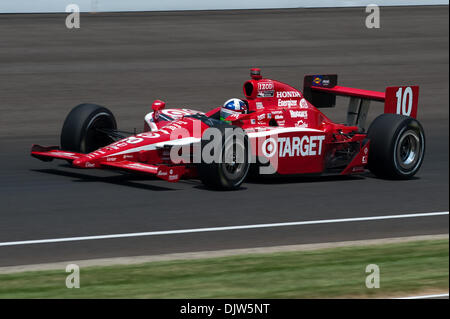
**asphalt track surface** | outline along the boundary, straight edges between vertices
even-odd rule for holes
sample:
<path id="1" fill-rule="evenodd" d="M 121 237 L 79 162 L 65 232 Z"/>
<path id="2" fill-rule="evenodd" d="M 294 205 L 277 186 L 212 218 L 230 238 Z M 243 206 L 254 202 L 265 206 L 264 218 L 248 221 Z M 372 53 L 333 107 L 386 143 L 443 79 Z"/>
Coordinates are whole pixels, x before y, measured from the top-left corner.
<path id="1" fill-rule="evenodd" d="M 214 227 L 448 211 L 449 192 L 449 72 L 448 6 L 429 7 L 399 7 L 381 8 L 381 29 L 365 29 L 365 8 L 199 12 L 92 14 L 82 15 L 80 30 L 65 29 L 65 15 L 0 15 L 0 242 Z M 65 117 L 72 107 L 83 102 L 93 102 L 107 106 L 114 112 L 122 130 L 142 129 L 143 118 L 155 98 L 164 99 L 169 107 L 189 107 L 205 111 L 221 104 L 227 99 L 242 96 L 242 84 L 247 79 L 250 67 L 261 67 L 264 75 L 300 87 L 303 75 L 310 73 L 338 73 L 341 85 L 382 91 L 387 85 L 420 84 L 419 117 L 426 131 L 427 147 L 425 162 L 417 177 L 408 181 L 389 181 L 376 178 L 370 174 L 348 178 L 287 178 L 245 183 L 241 190 L 230 192 L 208 191 L 196 179 L 175 184 L 105 171 L 74 169 L 61 162 L 44 163 L 28 156 L 31 144 L 55 145 L 59 143 L 59 132 Z M 182 234 L 0 247 L 0 266 L 42 263 L 70 260 L 310 243 L 449 233 L 448 215 L 440 216 Z M 339 99 L 337 109 L 325 111 L 333 120 L 345 120 L 346 99 Z M 383 105 L 373 103 L 370 118 L 380 113 Z"/>

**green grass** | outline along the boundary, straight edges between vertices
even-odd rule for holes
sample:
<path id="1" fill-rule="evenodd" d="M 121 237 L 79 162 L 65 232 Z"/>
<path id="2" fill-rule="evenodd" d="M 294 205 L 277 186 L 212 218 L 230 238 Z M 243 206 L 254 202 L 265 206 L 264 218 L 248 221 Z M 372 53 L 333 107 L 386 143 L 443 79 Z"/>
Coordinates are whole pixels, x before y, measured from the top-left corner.
<path id="1" fill-rule="evenodd" d="M 449 240 L 432 240 L 403 243 L 327 249 L 322 250 L 244 255 L 218 258 L 156 262 L 135 265 L 81 268 L 80 279 L 81 289 L 66 289 L 65 284 L 66 275 L 65 270 L 57 271 L 39 271 L 0 275 L 0 298 L 324 298 L 347 297 L 383 297 L 395 295 L 405 295 L 430 291 L 449 290 Z M 365 269 L 368 264 L 377 264 L 380 269 L 380 289 L 368 289 L 365 285 L 366 274 Z"/>

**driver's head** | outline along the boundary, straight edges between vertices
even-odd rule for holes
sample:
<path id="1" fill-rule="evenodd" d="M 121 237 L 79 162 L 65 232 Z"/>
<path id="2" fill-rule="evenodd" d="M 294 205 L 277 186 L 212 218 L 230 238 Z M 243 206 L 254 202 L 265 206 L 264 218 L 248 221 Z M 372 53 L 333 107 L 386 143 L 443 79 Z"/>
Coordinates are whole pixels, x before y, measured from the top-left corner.
<path id="1" fill-rule="evenodd" d="M 224 121 L 228 117 L 233 114 L 241 114 L 246 113 L 247 109 L 245 102 L 241 100 L 236 98 L 232 98 L 232 99 L 227 100 L 222 107 L 220 111 L 220 119 Z"/>

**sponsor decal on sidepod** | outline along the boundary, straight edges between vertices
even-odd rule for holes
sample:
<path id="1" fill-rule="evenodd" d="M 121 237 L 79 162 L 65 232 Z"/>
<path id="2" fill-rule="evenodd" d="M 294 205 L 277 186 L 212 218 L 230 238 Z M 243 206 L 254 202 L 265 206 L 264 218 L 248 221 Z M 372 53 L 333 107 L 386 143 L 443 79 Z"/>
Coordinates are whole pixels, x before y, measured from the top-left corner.
<path id="1" fill-rule="evenodd" d="M 290 110 L 290 114 L 292 118 L 303 118 L 307 119 L 308 118 L 308 114 L 307 111 L 300 111 Z"/>
<path id="2" fill-rule="evenodd" d="M 270 157 L 274 156 L 278 151 L 278 157 L 309 156 L 321 156 L 323 142 L 325 138 L 325 135 L 315 136 L 306 136 L 300 137 L 296 136 L 292 137 L 279 137 L 277 141 L 273 138 L 269 138 L 264 141 L 262 145 L 262 152 L 266 157 Z"/>

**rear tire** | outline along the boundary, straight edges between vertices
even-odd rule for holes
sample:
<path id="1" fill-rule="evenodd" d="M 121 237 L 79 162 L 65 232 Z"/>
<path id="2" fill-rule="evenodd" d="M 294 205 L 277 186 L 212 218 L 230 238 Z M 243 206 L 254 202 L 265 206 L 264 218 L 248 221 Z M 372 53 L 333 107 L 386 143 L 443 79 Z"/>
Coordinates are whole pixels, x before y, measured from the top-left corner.
<path id="1" fill-rule="evenodd" d="M 250 167 L 250 161 L 248 152 L 249 146 L 248 137 L 242 129 L 235 126 L 227 125 L 226 126 L 212 127 L 205 131 L 201 143 L 201 148 L 202 154 L 201 159 L 201 163 L 197 165 L 198 174 L 200 179 L 206 187 L 214 189 L 227 190 L 233 190 L 239 188 L 246 178 Z M 204 158 L 203 153 L 207 145 L 217 145 L 217 143 L 222 143 L 217 147 L 218 153 L 215 153 L 216 148 L 210 148 L 207 150 L 213 159 L 212 163 Z M 221 138 L 212 140 L 203 138 L 208 135 L 210 129 L 218 130 Z M 226 135 L 226 129 L 233 129 L 234 134 Z"/>
<path id="2" fill-rule="evenodd" d="M 424 131 L 420 123 L 416 119 L 406 116 L 395 114 L 383 114 L 376 118 L 369 128 L 368 132 L 368 136 L 370 140 L 369 162 L 368 167 L 372 173 L 379 177 L 394 179 L 408 179 L 414 176 L 418 171 L 422 165 L 425 152 L 425 138 Z"/>
<path id="3" fill-rule="evenodd" d="M 117 129 L 117 126 L 115 118 L 111 111 L 102 106 L 94 104 L 80 104 L 71 110 L 71 112 L 67 115 L 61 133 L 61 146 L 63 150 L 66 150 L 81 153 L 89 153 L 112 143 L 113 139 L 106 134 L 98 131 L 97 129 Z"/>

